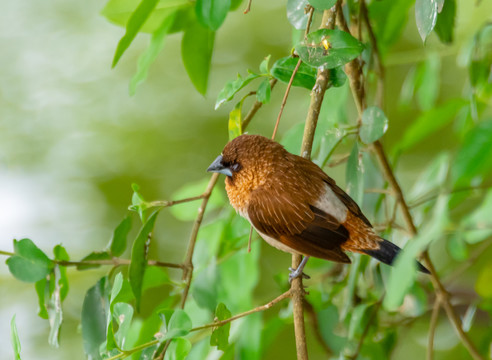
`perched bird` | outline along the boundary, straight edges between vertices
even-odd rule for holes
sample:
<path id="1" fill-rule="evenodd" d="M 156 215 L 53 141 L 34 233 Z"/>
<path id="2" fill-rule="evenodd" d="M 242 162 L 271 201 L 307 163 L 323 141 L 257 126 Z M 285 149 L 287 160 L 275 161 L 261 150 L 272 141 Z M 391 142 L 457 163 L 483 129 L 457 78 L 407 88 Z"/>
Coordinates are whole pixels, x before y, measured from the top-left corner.
<path id="1" fill-rule="evenodd" d="M 291 269 L 290 280 L 301 275 L 304 266 L 310 256 L 342 263 L 352 262 L 344 251 L 349 251 L 369 255 L 386 264 L 391 264 L 401 249 L 396 245 L 378 236 L 370 223 L 354 200 L 314 163 L 306 159 L 288 152 L 279 143 L 258 135 L 241 135 L 227 144 L 222 152 L 209 167 L 207 171 L 221 173 L 227 176 L 225 182 L 227 193 L 231 204 L 240 215 L 247 219 L 264 240 L 276 248 L 286 252 L 305 255 L 301 264 L 296 270 Z M 430 272 L 418 262 L 418 269 L 426 274 Z"/>

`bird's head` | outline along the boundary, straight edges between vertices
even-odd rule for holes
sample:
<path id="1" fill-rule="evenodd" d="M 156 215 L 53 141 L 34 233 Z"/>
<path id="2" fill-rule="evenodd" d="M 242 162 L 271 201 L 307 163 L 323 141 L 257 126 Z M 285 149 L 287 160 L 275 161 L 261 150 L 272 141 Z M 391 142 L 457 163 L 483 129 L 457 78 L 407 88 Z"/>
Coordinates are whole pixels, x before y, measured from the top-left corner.
<path id="1" fill-rule="evenodd" d="M 216 172 L 224 174 L 228 177 L 229 181 L 235 180 L 241 177 L 257 177 L 268 173 L 275 162 L 273 161 L 279 154 L 282 155 L 285 151 L 283 146 L 265 137 L 257 135 L 250 135 L 244 134 L 234 139 L 227 144 L 223 150 L 222 154 L 217 157 L 207 170 L 210 172 Z"/>

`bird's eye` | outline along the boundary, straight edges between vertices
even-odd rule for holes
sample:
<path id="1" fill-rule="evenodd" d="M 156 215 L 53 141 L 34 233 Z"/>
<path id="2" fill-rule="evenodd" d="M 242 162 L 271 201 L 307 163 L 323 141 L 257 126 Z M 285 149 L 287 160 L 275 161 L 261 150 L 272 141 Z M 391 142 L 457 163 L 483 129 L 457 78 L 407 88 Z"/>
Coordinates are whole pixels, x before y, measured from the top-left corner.
<path id="1" fill-rule="evenodd" d="M 241 165 L 239 163 L 235 163 L 230 166 L 230 170 L 234 172 L 238 172 L 241 168 Z"/>

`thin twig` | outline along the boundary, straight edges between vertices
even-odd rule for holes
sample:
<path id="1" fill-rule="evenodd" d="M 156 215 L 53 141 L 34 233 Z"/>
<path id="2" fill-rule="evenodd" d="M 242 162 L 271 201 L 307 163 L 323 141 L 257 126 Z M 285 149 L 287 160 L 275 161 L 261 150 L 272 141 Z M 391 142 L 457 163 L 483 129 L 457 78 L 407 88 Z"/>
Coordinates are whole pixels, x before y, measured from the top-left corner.
<path id="1" fill-rule="evenodd" d="M 433 264 L 430 259 L 427 250 L 423 254 L 423 258 L 431 273 L 431 280 L 437 295 L 440 299 L 448 317 L 453 325 L 461 341 L 472 357 L 476 360 L 482 360 L 483 358 L 462 328 L 460 320 L 455 310 L 451 304 L 449 294 L 441 283 Z M 401 188 L 394 174 L 383 147 L 380 141 L 373 142 L 373 150 L 378 159 L 384 176 L 393 189 L 407 227 L 412 236 L 416 237 L 417 231 L 411 213 L 403 195 Z M 348 64 L 354 63 L 354 66 L 350 66 L 351 71 L 347 71 L 347 75 L 350 79 L 350 83 L 355 103 L 359 113 L 359 122 L 361 117 L 362 112 L 365 107 L 365 96 L 363 88 L 358 83 L 360 80 L 362 72 L 355 60 Z M 349 32 L 343 13 L 339 12 L 337 17 L 340 27 L 345 31 Z M 371 26 L 369 21 L 366 26 Z"/>
<path id="2" fill-rule="evenodd" d="M 249 0 L 247 6 L 244 11 L 243 14 L 246 14 L 250 12 L 251 8 L 252 0 Z"/>
<path id="3" fill-rule="evenodd" d="M 436 297 L 433 307 L 430 324 L 429 329 L 429 334 L 427 352 L 427 360 L 433 360 L 434 344 L 435 331 L 436 329 L 439 314 L 439 310 L 441 306 L 440 303 L 439 297 Z"/>
<path id="4" fill-rule="evenodd" d="M 319 70 L 317 76 L 315 84 L 311 93 L 311 100 L 306 120 L 301 149 L 301 156 L 309 159 L 310 157 L 317 123 L 321 106 L 327 87 L 329 74 L 328 70 Z M 296 345 L 297 357 L 300 360 L 304 360 L 308 359 L 304 317 L 304 298 L 305 292 L 302 283 L 302 276 L 293 279 L 291 285 L 293 308 L 293 314 Z M 330 24 L 330 19 L 332 19 L 335 8 L 331 10 L 324 10 L 321 28 L 325 28 L 326 24 Z M 302 259 L 302 255 L 292 254 L 292 268 L 297 270 Z M 331 25 L 335 25 L 332 21 Z"/>
<path id="5" fill-rule="evenodd" d="M 303 61 L 299 58 L 295 68 L 291 76 L 282 100 L 278 116 L 277 117 L 274 129 L 272 136 L 272 140 L 274 140 L 276 136 L 278 129 L 281 117 L 289 94 L 292 86 L 293 81 Z M 304 33 L 304 37 L 307 38 L 312 20 L 314 12 L 314 7 L 310 6 L 309 8 L 308 17 L 306 28 Z"/>
<path id="6" fill-rule="evenodd" d="M 376 304 L 367 323 L 359 340 L 355 351 L 354 352 L 350 357 L 350 359 L 355 360 L 356 360 L 361 350 L 364 343 L 364 341 L 368 334 L 370 327 L 375 319 L 377 318 L 377 315 L 382 304 L 383 300 L 385 294 L 383 294 Z"/>
<path id="7" fill-rule="evenodd" d="M 281 301 L 291 296 L 291 290 L 288 290 L 276 298 L 266 304 L 259 306 L 255 308 L 242 313 L 236 315 L 230 318 L 218 321 L 197 327 L 191 329 L 190 332 L 195 331 L 203 330 L 203 329 L 219 327 L 238 319 L 249 315 L 258 312 L 264 311 L 269 309 Z"/>
<path id="8" fill-rule="evenodd" d="M 242 132 L 244 132 L 252 119 L 263 104 L 260 101 L 256 100 L 247 114 L 244 118 L 242 122 Z M 277 83 L 277 79 L 273 79 L 270 82 L 270 86 L 272 90 Z"/>
<path id="9" fill-rule="evenodd" d="M 292 74 L 283 97 L 278 116 L 275 125 L 274 130 L 272 136 L 272 140 L 274 140 L 277 132 L 281 117 L 287 100 L 288 95 L 289 95 L 292 84 L 295 76 L 302 62 L 302 61 L 299 57 L 299 59 L 295 68 Z"/>
<path id="10" fill-rule="evenodd" d="M 173 206 L 179 204 L 185 203 L 202 199 L 204 198 L 204 194 L 201 195 L 183 199 L 170 201 L 162 200 L 153 201 L 149 203 L 151 206 L 160 207 L 168 207 Z"/>
<path id="11" fill-rule="evenodd" d="M 182 264 L 184 265 L 183 280 L 185 280 L 185 286 L 182 297 L 181 302 L 181 308 L 184 308 L 187 298 L 191 284 L 193 269 L 193 265 L 192 260 L 194 252 L 196 242 L 198 234 L 209 199 L 213 189 L 219 177 L 219 173 L 214 173 L 211 177 L 204 193 L 204 196 L 201 204 L 198 210 L 198 214 L 194 222 L 188 245 L 188 248 L 184 263 Z"/>

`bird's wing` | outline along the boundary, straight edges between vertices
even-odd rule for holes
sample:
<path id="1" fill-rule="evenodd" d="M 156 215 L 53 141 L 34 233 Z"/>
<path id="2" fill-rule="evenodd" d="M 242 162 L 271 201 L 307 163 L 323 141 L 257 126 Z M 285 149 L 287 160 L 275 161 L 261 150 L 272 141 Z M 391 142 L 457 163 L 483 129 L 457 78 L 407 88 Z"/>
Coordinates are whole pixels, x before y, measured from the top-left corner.
<path id="1" fill-rule="evenodd" d="M 309 204 L 296 201 L 294 197 L 288 193 L 272 196 L 272 192 L 260 187 L 251 193 L 249 200 L 247 213 L 252 225 L 261 233 L 280 242 L 284 245 L 302 254 L 339 262 L 350 263 L 350 258 L 339 248 L 349 237 L 348 231 L 333 217 L 321 210 Z"/>

